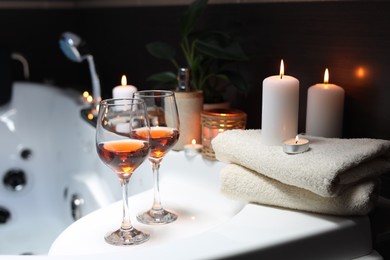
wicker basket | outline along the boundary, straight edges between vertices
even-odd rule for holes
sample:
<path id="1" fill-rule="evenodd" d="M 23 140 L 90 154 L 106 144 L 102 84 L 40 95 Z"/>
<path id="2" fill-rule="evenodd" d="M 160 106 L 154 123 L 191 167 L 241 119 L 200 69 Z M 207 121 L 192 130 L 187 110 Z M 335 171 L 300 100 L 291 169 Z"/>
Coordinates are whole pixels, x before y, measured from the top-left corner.
<path id="1" fill-rule="evenodd" d="M 213 109 L 211 110 L 204 110 L 201 115 L 202 131 L 202 143 L 203 147 L 202 152 L 202 156 L 207 159 L 211 160 L 215 160 L 215 154 L 213 150 L 211 142 L 213 138 L 217 136 L 218 134 L 227 130 L 236 129 L 245 129 L 247 114 L 237 109 Z"/>

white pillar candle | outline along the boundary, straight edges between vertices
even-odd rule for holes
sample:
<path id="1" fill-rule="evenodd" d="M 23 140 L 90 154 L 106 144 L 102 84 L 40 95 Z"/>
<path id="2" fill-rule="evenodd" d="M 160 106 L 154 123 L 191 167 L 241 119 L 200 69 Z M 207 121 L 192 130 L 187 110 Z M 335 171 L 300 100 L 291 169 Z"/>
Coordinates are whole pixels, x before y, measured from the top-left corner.
<path id="1" fill-rule="evenodd" d="M 137 91 L 137 89 L 136 87 L 131 85 L 127 85 L 127 79 L 125 75 L 123 75 L 121 79 L 121 85 L 119 86 L 114 87 L 112 91 L 113 98 L 131 98 L 133 97 L 133 93 Z"/>
<path id="2" fill-rule="evenodd" d="M 308 90 L 306 121 L 306 134 L 315 136 L 328 137 L 341 137 L 342 133 L 344 101 L 345 92 L 343 88 L 334 84 L 329 84 L 329 73 L 327 68 L 324 77 L 324 83 L 311 86 Z"/>
<path id="3" fill-rule="evenodd" d="M 295 77 L 284 75 L 284 64 L 281 60 L 280 75 L 276 76 L 271 76 L 263 80 L 262 109 L 262 143 L 269 145 L 281 145 L 284 141 L 297 135 L 298 127 L 299 90 L 299 82 Z"/>

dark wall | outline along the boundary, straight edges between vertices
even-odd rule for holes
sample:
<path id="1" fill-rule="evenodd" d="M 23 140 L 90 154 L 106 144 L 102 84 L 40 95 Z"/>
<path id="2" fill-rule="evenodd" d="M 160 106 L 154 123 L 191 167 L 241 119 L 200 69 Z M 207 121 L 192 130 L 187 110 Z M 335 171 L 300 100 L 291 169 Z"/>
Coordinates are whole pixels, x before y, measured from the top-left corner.
<path id="1" fill-rule="evenodd" d="M 297 77 L 301 84 L 300 121 L 299 125 L 300 131 L 304 131 L 305 123 L 307 88 L 313 84 L 322 82 L 325 68 L 330 69 L 330 81 L 343 87 L 346 92 L 344 131 L 344 137 L 369 137 L 390 139 L 390 58 L 390 3 L 386 1 L 353 1 L 331 2 L 278 3 L 217 5 L 210 5 L 200 25 L 237 29 L 243 41 L 243 45 L 253 59 L 238 65 L 251 87 L 246 96 L 230 90 L 228 97 L 234 107 L 244 110 L 248 115 L 248 128 L 261 128 L 261 81 L 268 76 L 278 74 L 280 59 L 284 58 L 287 74 Z M 177 46 L 179 39 L 178 20 L 185 6 L 167 6 L 163 7 L 142 7 L 47 10 L 0 10 L 0 24 L 5 25 L 0 27 L 0 46 L 7 46 L 9 50 L 23 53 L 30 62 L 32 81 L 49 81 L 61 87 L 71 87 L 81 90 L 90 89 L 90 81 L 87 63 L 78 64 L 68 61 L 57 46 L 60 33 L 67 30 L 73 31 L 85 38 L 91 52 L 94 56 L 102 86 L 103 97 L 110 97 L 112 87 L 119 84 L 121 75 L 126 74 L 129 82 L 141 89 L 148 88 L 153 85 L 145 79 L 153 73 L 173 69 L 169 63 L 151 57 L 145 50 L 145 43 L 157 40 L 167 41 Z M 20 64 L 13 62 L 13 79 L 21 79 Z M 363 77 L 357 77 L 358 68 L 365 73 Z"/>

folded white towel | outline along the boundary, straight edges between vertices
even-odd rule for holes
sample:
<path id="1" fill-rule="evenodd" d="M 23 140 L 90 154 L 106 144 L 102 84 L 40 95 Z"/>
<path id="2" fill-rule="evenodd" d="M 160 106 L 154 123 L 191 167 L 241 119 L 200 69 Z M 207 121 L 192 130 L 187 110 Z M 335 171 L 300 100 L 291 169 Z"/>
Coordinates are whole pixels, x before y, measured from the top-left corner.
<path id="1" fill-rule="evenodd" d="M 286 184 L 296 186 L 308 190 L 325 197 L 337 196 L 341 192 L 362 179 L 372 178 L 380 175 L 386 172 L 390 171 L 390 141 L 364 138 L 358 139 L 344 139 L 313 137 L 306 136 L 310 141 L 310 149 L 306 152 L 292 155 L 284 153 L 281 146 L 268 146 L 261 143 L 261 130 L 230 130 L 219 134 L 212 142 L 212 145 L 217 159 L 224 162 L 238 164 L 277 180 Z"/>
<path id="2" fill-rule="evenodd" d="M 249 202 L 300 210 L 311 212 L 338 215 L 365 215 L 372 209 L 378 197 L 378 189 L 379 185 L 377 180 L 368 180 L 358 184 L 344 191 L 340 196 L 334 197 L 323 197 L 306 190 L 281 183 L 277 181 L 238 165 L 233 164 L 229 164 L 220 172 L 221 186 L 221 190 L 223 194 L 232 199 Z"/>

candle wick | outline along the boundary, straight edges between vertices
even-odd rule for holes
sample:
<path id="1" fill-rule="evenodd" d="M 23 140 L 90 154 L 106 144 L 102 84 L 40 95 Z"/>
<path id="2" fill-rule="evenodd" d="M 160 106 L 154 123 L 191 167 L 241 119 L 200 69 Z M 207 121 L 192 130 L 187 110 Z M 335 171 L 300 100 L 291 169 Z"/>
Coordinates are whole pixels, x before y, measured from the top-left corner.
<path id="1" fill-rule="evenodd" d="M 296 140 L 295 143 L 296 145 L 298 142 L 298 140 Z"/>

